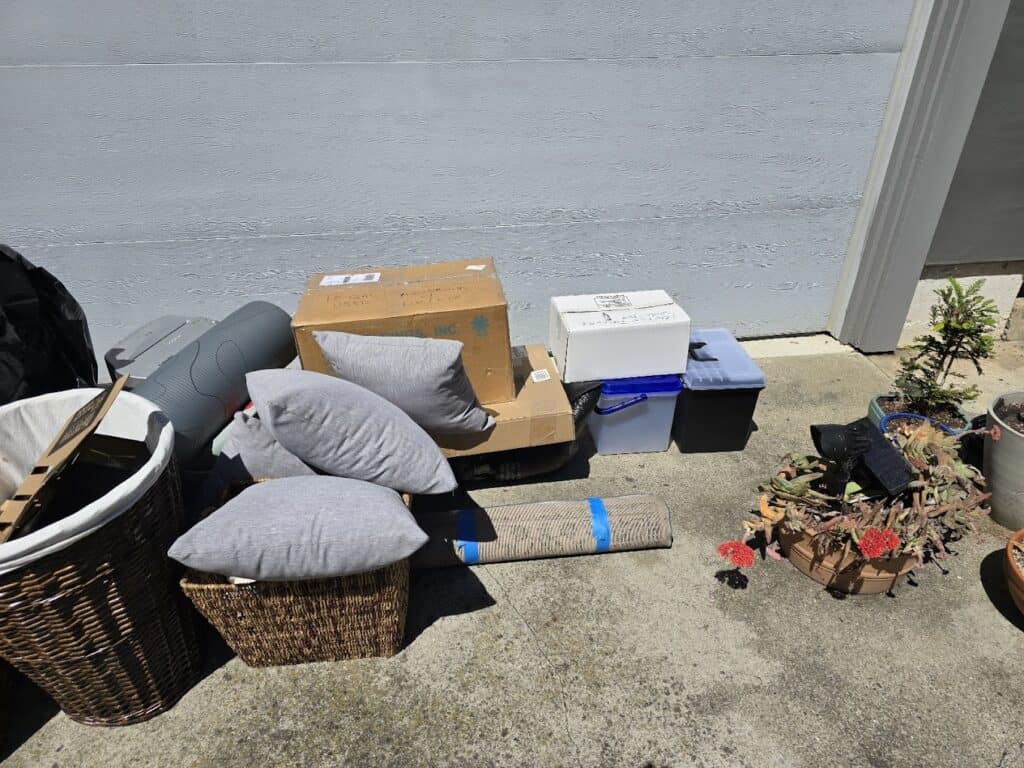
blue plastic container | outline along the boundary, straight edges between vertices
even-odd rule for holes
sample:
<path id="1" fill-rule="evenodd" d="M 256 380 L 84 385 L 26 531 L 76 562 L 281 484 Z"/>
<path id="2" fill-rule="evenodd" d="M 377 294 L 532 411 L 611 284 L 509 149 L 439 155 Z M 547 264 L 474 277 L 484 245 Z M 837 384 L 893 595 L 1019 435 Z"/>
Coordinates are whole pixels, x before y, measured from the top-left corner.
<path id="1" fill-rule="evenodd" d="M 612 454 L 666 451 L 670 443 L 673 418 L 677 400 L 682 386 L 679 375 L 661 375 L 634 378 L 607 380 L 603 384 L 597 405 L 588 418 L 588 424 L 598 452 L 602 454 Z"/>
<path id="2" fill-rule="evenodd" d="M 744 450 L 753 426 L 752 420 L 759 394 L 766 384 L 765 376 L 728 330 L 716 329 L 695 329 L 691 334 L 689 358 L 686 371 L 682 378 L 683 388 L 676 411 L 673 432 L 678 447 L 684 452 L 711 452 Z"/>

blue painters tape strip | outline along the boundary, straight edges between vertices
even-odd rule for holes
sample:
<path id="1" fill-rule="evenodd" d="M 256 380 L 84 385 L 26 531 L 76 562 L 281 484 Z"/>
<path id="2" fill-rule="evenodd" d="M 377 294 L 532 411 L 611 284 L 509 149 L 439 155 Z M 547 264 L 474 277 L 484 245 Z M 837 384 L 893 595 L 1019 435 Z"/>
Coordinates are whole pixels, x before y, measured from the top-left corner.
<path id="1" fill-rule="evenodd" d="M 607 552 L 610 550 L 611 538 L 610 524 L 608 519 L 607 512 L 603 499 L 597 498 L 587 498 L 590 509 L 592 524 L 592 534 L 595 541 L 595 553 Z"/>
<path id="2" fill-rule="evenodd" d="M 454 544 L 457 552 L 461 550 L 463 562 L 468 565 L 479 564 L 479 545 L 476 539 L 475 510 L 471 509 L 458 510 L 456 522 L 456 538 Z"/>

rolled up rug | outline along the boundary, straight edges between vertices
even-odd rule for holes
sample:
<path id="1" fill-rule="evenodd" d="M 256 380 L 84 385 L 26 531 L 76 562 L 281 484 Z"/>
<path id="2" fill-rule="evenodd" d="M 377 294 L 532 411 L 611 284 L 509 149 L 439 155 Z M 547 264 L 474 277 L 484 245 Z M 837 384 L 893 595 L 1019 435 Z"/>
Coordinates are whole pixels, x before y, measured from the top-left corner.
<path id="1" fill-rule="evenodd" d="M 486 509 L 472 508 L 416 513 L 416 521 L 429 537 L 428 543 L 412 556 L 413 568 L 437 568 L 464 564 L 468 565 L 631 550 L 672 547 L 672 534 L 669 508 L 661 499 L 646 494 L 611 498 L 593 498 L 575 501 L 554 501 L 506 505 Z"/>

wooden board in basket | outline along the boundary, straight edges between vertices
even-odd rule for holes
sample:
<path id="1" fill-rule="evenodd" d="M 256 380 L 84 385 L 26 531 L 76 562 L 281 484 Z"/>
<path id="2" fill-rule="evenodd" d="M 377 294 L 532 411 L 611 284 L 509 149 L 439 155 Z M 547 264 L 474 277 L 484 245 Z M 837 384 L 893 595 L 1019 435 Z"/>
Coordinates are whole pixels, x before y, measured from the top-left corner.
<path id="1" fill-rule="evenodd" d="M 34 522 L 39 518 L 52 494 L 54 487 L 53 481 L 76 457 L 89 437 L 93 434 L 107 413 L 128 379 L 127 374 L 109 385 L 68 418 L 57 435 L 36 462 L 28 476 L 21 483 L 12 498 L 0 503 L 0 544 L 17 535 L 29 532 Z"/>

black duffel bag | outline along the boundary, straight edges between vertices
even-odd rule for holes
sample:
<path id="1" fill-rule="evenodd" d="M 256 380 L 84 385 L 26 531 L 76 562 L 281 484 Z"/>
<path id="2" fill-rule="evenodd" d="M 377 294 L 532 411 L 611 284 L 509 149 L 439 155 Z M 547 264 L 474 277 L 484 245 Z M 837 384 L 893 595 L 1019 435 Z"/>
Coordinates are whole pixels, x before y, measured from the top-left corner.
<path id="1" fill-rule="evenodd" d="M 0 405 L 22 398 L 96 384 L 98 369 L 86 318 L 82 308 L 61 283 L 43 268 L 35 266 L 12 248 L 0 244 Z"/>

